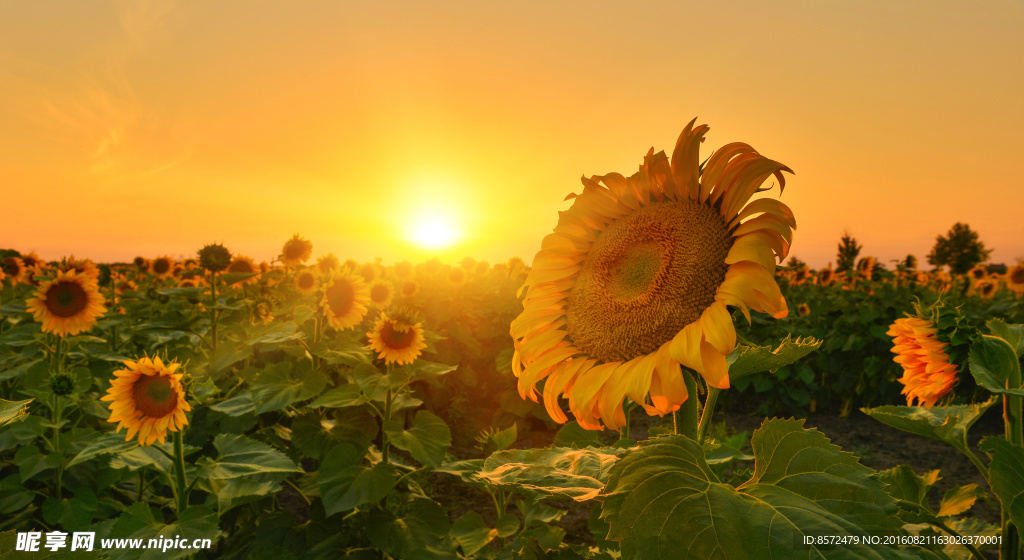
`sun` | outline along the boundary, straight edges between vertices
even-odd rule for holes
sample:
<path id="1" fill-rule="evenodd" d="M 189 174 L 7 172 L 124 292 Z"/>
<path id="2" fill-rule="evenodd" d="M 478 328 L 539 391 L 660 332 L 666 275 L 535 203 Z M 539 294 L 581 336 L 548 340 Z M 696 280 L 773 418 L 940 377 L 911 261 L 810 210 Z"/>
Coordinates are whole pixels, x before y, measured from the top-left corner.
<path id="1" fill-rule="evenodd" d="M 459 234 L 450 224 L 443 220 L 435 217 L 429 217 L 417 221 L 410 232 L 409 239 L 416 244 L 424 248 L 431 249 L 438 249 L 450 246 L 458 240 Z"/>

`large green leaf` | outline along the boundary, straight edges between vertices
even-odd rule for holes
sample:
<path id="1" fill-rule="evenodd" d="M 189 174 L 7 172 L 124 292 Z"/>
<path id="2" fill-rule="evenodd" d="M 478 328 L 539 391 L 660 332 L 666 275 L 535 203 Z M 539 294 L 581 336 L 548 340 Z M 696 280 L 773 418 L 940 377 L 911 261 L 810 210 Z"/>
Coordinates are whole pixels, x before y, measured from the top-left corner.
<path id="1" fill-rule="evenodd" d="M 1020 324 L 1008 324 L 1001 319 L 993 319 L 985 323 L 994 336 L 1001 338 L 1014 348 L 1018 357 L 1024 356 L 1024 325 Z"/>
<path id="2" fill-rule="evenodd" d="M 992 490 L 996 495 L 1002 505 L 1003 510 L 1009 514 L 1015 525 L 1019 528 L 1024 527 L 1024 449 L 1012 444 L 1002 437 L 987 437 L 980 442 L 979 448 L 989 454 L 992 460 L 989 466 L 989 483 Z"/>
<path id="3" fill-rule="evenodd" d="M 453 545 L 448 539 L 450 528 L 447 513 L 439 504 L 425 498 L 416 498 L 397 516 L 384 509 L 375 509 L 371 511 L 366 529 L 366 533 L 372 543 L 378 548 L 388 553 L 393 557 L 405 560 L 424 560 L 455 559 Z"/>
<path id="4" fill-rule="evenodd" d="M 756 459 L 754 476 L 738 488 L 719 482 L 705 460 L 701 446 L 684 436 L 664 437 L 649 441 L 625 456 L 613 467 L 603 499 L 603 517 L 610 521 L 609 539 L 621 541 L 623 558 L 700 559 L 822 558 L 850 559 L 911 558 L 916 555 L 888 547 L 839 544 L 827 547 L 803 544 L 805 536 L 832 535 L 877 535 L 897 530 L 903 523 L 891 514 L 897 510 L 895 500 L 883 491 L 885 484 L 872 478 L 873 471 L 859 464 L 856 457 L 833 446 L 821 432 L 803 429 L 803 420 L 769 420 L 755 432 L 751 442 Z"/>
<path id="5" fill-rule="evenodd" d="M 497 534 L 497 530 L 489 528 L 479 513 L 471 511 L 463 515 L 451 525 L 450 536 L 460 546 L 467 557 L 471 556 L 489 543 Z"/>
<path id="6" fill-rule="evenodd" d="M 889 426 L 905 431 L 945 442 L 966 453 L 969 449 L 967 439 L 969 429 L 998 399 L 994 398 L 984 403 L 969 405 L 958 405 L 942 407 L 936 406 L 929 409 L 922 407 L 890 406 L 890 405 L 871 408 L 861 408 L 862 412 Z"/>
<path id="7" fill-rule="evenodd" d="M 762 346 L 740 345 L 731 353 L 727 357 L 730 379 L 734 380 L 745 376 L 767 371 L 774 371 L 781 367 L 795 362 L 817 349 L 823 342 L 810 337 L 793 339 L 788 336 L 774 349 L 770 346 Z"/>
<path id="8" fill-rule="evenodd" d="M 9 401 L 0 399 L 0 427 L 23 419 L 28 413 L 27 406 L 33 399 L 18 401 Z"/>
<path id="9" fill-rule="evenodd" d="M 607 446 L 600 438 L 600 432 L 583 428 L 577 421 L 573 420 L 561 427 L 556 434 L 553 445 L 555 447 L 566 447 L 577 448 L 596 447 L 598 448 Z"/>
<path id="10" fill-rule="evenodd" d="M 995 336 L 984 335 L 971 345 L 969 356 L 969 364 L 971 373 L 979 385 L 994 393 L 1007 393 L 1015 395 L 1024 395 L 1024 390 L 1019 386 L 1006 387 L 1009 379 L 1021 380 L 1020 366 L 1016 349 L 1005 340 Z"/>
<path id="11" fill-rule="evenodd" d="M 326 515 L 350 510 L 360 505 L 377 502 L 389 493 L 397 481 L 397 471 L 392 465 L 382 462 L 372 466 L 364 464 L 363 457 L 352 445 L 341 443 L 328 452 L 320 466 L 318 482 Z"/>
<path id="12" fill-rule="evenodd" d="M 119 433 L 109 433 L 101 435 L 89 444 L 70 461 L 67 466 L 69 468 L 87 461 L 95 457 L 104 455 L 121 453 L 138 447 L 138 443 L 134 440 L 126 441 L 124 432 Z"/>
<path id="13" fill-rule="evenodd" d="M 232 508 L 268 495 L 280 489 L 281 483 L 288 475 L 284 473 L 265 473 L 227 479 L 201 478 L 198 484 L 202 489 L 217 497 L 218 515 L 222 515 Z"/>
<path id="14" fill-rule="evenodd" d="M 255 404 L 255 410 L 257 414 L 270 411 L 282 409 L 296 401 L 308 399 L 320 393 L 326 385 L 326 380 L 323 375 L 313 369 L 308 362 L 302 361 L 294 364 L 287 362 L 276 364 L 260 374 L 252 384 L 252 399 Z"/>
<path id="15" fill-rule="evenodd" d="M 142 539 L 142 543 L 148 543 L 150 539 L 156 539 L 158 544 L 165 542 L 169 539 L 176 540 L 183 538 L 190 547 L 197 539 L 210 539 L 211 545 L 216 543 L 219 530 L 217 514 L 203 505 L 192 505 L 180 515 L 176 522 L 169 524 L 155 523 L 144 526 L 130 535 L 130 539 Z M 114 549 L 110 557 L 116 560 L 126 559 L 139 560 L 167 560 L 187 557 L 196 554 L 197 550 L 193 548 L 179 548 L 171 546 L 165 551 L 161 548 L 150 548 L 141 552 L 132 548 Z"/>
<path id="16" fill-rule="evenodd" d="M 927 522 L 933 519 L 935 515 L 928 502 L 928 494 L 931 488 L 940 478 L 938 469 L 930 471 L 921 476 L 917 475 L 912 468 L 906 465 L 900 465 L 878 473 L 875 478 L 887 484 L 886 492 L 896 499 L 902 510 L 900 516 L 905 521 L 913 523 Z"/>
<path id="17" fill-rule="evenodd" d="M 508 450 L 495 453 L 485 460 L 482 471 L 477 474 L 478 478 L 492 485 L 512 489 L 528 496 L 542 497 L 547 496 L 564 496 L 579 501 L 585 501 L 595 498 L 607 482 L 610 470 L 625 449 L 595 448 L 578 449 L 554 447 L 542 449 Z"/>
<path id="18" fill-rule="evenodd" d="M 450 429 L 442 419 L 429 411 L 421 410 L 415 414 L 412 427 L 407 430 L 403 430 L 398 427 L 384 427 L 391 443 L 396 447 L 409 452 L 413 458 L 423 464 L 433 467 L 440 466 L 444 459 L 446 450 L 451 445 L 452 439 Z"/>
<path id="19" fill-rule="evenodd" d="M 214 438 L 213 444 L 219 453 L 215 461 L 206 456 L 199 461 L 200 476 L 211 479 L 230 479 L 264 473 L 278 473 L 303 472 L 298 466 L 282 452 L 267 445 L 240 435 L 220 434 Z"/>
<path id="20" fill-rule="evenodd" d="M 319 408 L 323 407 L 332 408 L 341 408 L 358 405 L 367 402 L 363 396 L 360 388 L 357 384 L 351 383 L 330 390 L 322 394 L 307 406 L 310 408 Z"/>
<path id="21" fill-rule="evenodd" d="M 953 488 L 947 491 L 940 505 L 937 515 L 941 517 L 958 515 L 965 512 L 970 509 L 979 498 L 984 498 L 987 494 L 984 489 L 976 484 L 969 484 L 964 486 Z"/>
<path id="22" fill-rule="evenodd" d="M 235 396 L 216 404 L 210 405 L 210 409 L 232 417 L 238 417 L 255 411 L 255 406 L 252 391 L 248 390 L 244 390 Z"/>

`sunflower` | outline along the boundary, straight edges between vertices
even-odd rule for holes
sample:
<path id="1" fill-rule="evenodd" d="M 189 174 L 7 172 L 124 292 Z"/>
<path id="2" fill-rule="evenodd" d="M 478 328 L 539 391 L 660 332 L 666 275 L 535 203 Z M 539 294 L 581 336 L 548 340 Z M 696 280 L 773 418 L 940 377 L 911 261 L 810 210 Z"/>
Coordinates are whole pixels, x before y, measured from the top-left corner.
<path id="1" fill-rule="evenodd" d="M 372 263 L 366 263 L 358 266 L 358 271 L 360 275 L 367 284 L 371 283 L 378 278 L 378 273 L 376 265 Z"/>
<path id="2" fill-rule="evenodd" d="M 412 263 L 404 259 L 393 267 L 393 273 L 398 279 L 405 280 L 410 279 L 413 275 L 414 269 Z"/>
<path id="3" fill-rule="evenodd" d="M 118 295 L 122 295 L 130 291 L 135 291 L 139 288 L 136 283 L 130 280 L 128 280 L 120 276 L 115 282 L 115 291 Z"/>
<path id="4" fill-rule="evenodd" d="M 182 278 L 179 282 L 179 287 L 184 288 L 190 288 L 203 287 L 208 285 L 208 283 L 204 277 L 200 275 L 194 275 L 186 278 Z"/>
<path id="5" fill-rule="evenodd" d="M 328 276 L 339 269 L 341 265 L 340 261 L 334 254 L 328 254 L 323 256 L 322 256 L 317 260 L 316 267 L 316 272 L 323 276 Z"/>
<path id="6" fill-rule="evenodd" d="M 343 330 L 355 327 L 367 313 L 367 306 L 370 301 L 369 289 L 359 275 L 343 271 L 334 275 L 326 286 L 321 304 L 330 325 L 336 329 Z"/>
<path id="7" fill-rule="evenodd" d="M 316 290 L 317 284 L 317 277 L 311 270 L 304 270 L 295 277 L 294 281 L 296 289 L 300 294 L 305 295 L 313 294 Z"/>
<path id="8" fill-rule="evenodd" d="M 35 297 L 26 301 L 28 310 L 34 315 L 35 320 L 41 323 L 43 331 L 61 335 L 75 335 L 81 332 L 90 330 L 95 324 L 98 317 L 106 313 L 105 302 L 95 281 L 85 274 L 73 271 L 58 272 L 55 279 L 42 282 L 35 293 Z"/>
<path id="9" fill-rule="evenodd" d="M 1010 289 L 1019 294 L 1024 292 L 1024 262 L 1018 262 L 1017 264 L 1011 267 L 1006 271 L 1004 280 Z"/>
<path id="10" fill-rule="evenodd" d="M 24 277 L 27 270 L 21 258 L 12 256 L 0 259 L 0 267 L 7 278 L 10 278 L 11 284 L 16 285 L 20 282 L 26 281 Z"/>
<path id="11" fill-rule="evenodd" d="M 126 368 L 114 372 L 115 377 L 102 401 L 109 401 L 111 413 L 108 422 L 118 422 L 116 433 L 124 427 L 128 429 L 125 441 L 130 441 L 137 433 L 139 445 L 148 446 L 158 441 L 163 445 L 168 431 L 177 432 L 188 424 L 185 412 L 192 410 L 185 399 L 185 391 L 181 383 L 182 373 L 174 373 L 182 365 L 173 361 L 165 365 L 159 357 L 152 359 L 144 357 L 136 361 L 124 361 Z"/>
<path id="12" fill-rule="evenodd" d="M 722 389 L 730 387 L 726 357 L 736 346 L 736 332 L 727 306 L 737 307 L 749 321 L 751 310 L 767 312 L 779 319 L 788 315 L 788 307 L 773 277 L 777 261 L 787 256 L 795 221 L 789 208 L 774 199 L 748 200 L 772 174 L 785 186 L 783 171 L 793 173 L 785 165 L 763 157 L 746 144 L 732 142 L 713 154 L 702 168 L 699 164 L 699 146 L 709 127 L 691 122 L 681 133 L 670 163 L 664 152 L 648 152 L 638 173 L 628 178 L 615 174 L 582 179 L 585 189 L 561 215 L 553 233 L 545 238 L 525 282 L 524 312 L 510 325 L 515 347 L 513 366 L 521 396 L 538 401 L 536 384 L 544 379 L 544 403 L 551 417 L 560 422 L 567 420 L 557 401 L 563 393 L 579 423 L 588 429 L 616 428 L 626 423 L 621 404 L 627 396 L 651 414 L 661 415 L 677 410 L 688 397 L 679 364 L 700 373 L 710 386 Z"/>
<path id="13" fill-rule="evenodd" d="M 868 256 L 858 260 L 856 267 L 858 276 L 870 280 L 876 265 L 876 261 L 874 257 Z"/>
<path id="14" fill-rule="evenodd" d="M 806 316 L 810 314 L 811 310 L 808 304 L 804 303 L 800 303 L 797 308 L 797 312 L 799 316 Z"/>
<path id="15" fill-rule="evenodd" d="M 385 360 L 386 364 L 412 364 L 425 347 L 423 328 L 412 313 L 404 310 L 393 310 L 388 312 L 383 312 L 376 321 L 372 330 L 366 334 L 372 350 L 378 352 L 378 357 Z"/>
<path id="16" fill-rule="evenodd" d="M 893 337 L 894 344 L 891 351 L 898 355 L 893 359 L 903 367 L 904 375 L 898 380 L 905 386 L 902 392 L 907 398 L 908 406 L 912 406 L 915 400 L 921 401 L 919 405 L 929 409 L 936 404 L 938 400 L 951 390 L 957 379 L 957 366 L 951 363 L 949 356 L 945 350 L 947 345 L 936 337 L 938 330 L 931 321 L 917 317 L 896 319 L 886 334 Z"/>
<path id="17" fill-rule="evenodd" d="M 415 296 L 419 291 L 419 286 L 417 282 L 413 280 L 407 280 L 402 283 L 401 288 L 401 296 L 404 298 L 410 298 Z"/>
<path id="18" fill-rule="evenodd" d="M 835 272 L 832 268 L 830 263 L 828 267 L 818 271 L 817 281 L 819 285 L 823 286 L 827 286 L 831 284 L 835 281 L 836 277 Z"/>
<path id="19" fill-rule="evenodd" d="M 150 264 L 149 271 L 158 278 L 166 278 L 172 275 L 175 263 L 171 257 L 167 256 L 161 256 L 152 260 Z"/>
<path id="20" fill-rule="evenodd" d="M 27 254 L 22 254 L 20 258 L 22 259 L 23 263 L 26 268 L 30 268 L 38 265 L 42 265 L 45 269 L 45 263 L 35 252 L 31 252 Z"/>
<path id="21" fill-rule="evenodd" d="M 984 299 L 989 299 L 998 291 L 999 285 L 997 280 L 986 278 L 976 282 L 974 289 L 977 293 L 980 296 Z"/>
<path id="22" fill-rule="evenodd" d="M 968 271 L 968 276 L 972 279 L 976 281 L 985 278 L 988 274 L 986 267 L 982 265 L 976 265 Z"/>
<path id="23" fill-rule="evenodd" d="M 138 270 L 143 271 L 148 270 L 150 264 L 148 260 L 140 256 L 138 256 L 133 259 L 133 264 Z"/>
<path id="24" fill-rule="evenodd" d="M 253 303 L 251 319 L 251 323 L 254 325 L 258 324 L 268 324 L 273 321 L 273 304 L 268 298 L 259 298 Z"/>
<path id="25" fill-rule="evenodd" d="M 241 285 L 258 283 L 260 270 L 252 258 L 244 255 L 235 255 L 231 257 L 231 262 L 225 270 L 226 273 L 244 273 L 253 275 L 239 282 Z"/>
<path id="26" fill-rule="evenodd" d="M 369 292 L 370 298 L 370 305 L 376 308 L 382 309 L 390 305 L 394 295 L 394 287 L 389 281 L 379 280 L 370 284 Z"/>
<path id="27" fill-rule="evenodd" d="M 464 284 L 466 280 L 466 271 L 462 268 L 458 268 L 454 267 L 449 270 L 447 277 L 449 282 L 453 286 L 460 286 Z"/>
<path id="28" fill-rule="evenodd" d="M 303 263 L 309 259 L 312 253 L 312 243 L 308 240 L 301 238 L 297 233 L 292 238 L 285 242 L 282 250 L 281 259 L 285 266 L 294 266 Z"/>
<path id="29" fill-rule="evenodd" d="M 813 276 L 809 267 L 805 265 L 793 271 L 793 279 L 795 284 L 803 284 L 809 281 L 813 280 Z"/>

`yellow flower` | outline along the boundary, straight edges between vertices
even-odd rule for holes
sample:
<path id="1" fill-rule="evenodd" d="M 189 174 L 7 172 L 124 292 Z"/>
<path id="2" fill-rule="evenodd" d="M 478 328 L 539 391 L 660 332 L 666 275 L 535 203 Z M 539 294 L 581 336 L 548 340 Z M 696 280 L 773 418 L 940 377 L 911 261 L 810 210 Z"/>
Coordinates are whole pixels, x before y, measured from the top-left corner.
<path id="1" fill-rule="evenodd" d="M 12 285 L 16 285 L 20 282 L 28 281 L 25 278 L 27 270 L 21 258 L 17 257 L 4 257 L 0 262 L 0 268 L 7 278 L 9 278 Z"/>
<path id="2" fill-rule="evenodd" d="M 874 270 L 876 266 L 876 259 L 870 255 L 859 260 L 856 265 L 857 273 L 860 277 L 867 279 L 871 279 Z"/>
<path id="3" fill-rule="evenodd" d="M 1006 271 L 1005 278 L 1006 283 L 1009 288 L 1019 294 L 1024 292 L 1024 263 L 1018 262 L 1017 264 L 1011 267 Z"/>
<path id="4" fill-rule="evenodd" d="M 376 321 L 372 330 L 367 334 L 371 349 L 378 352 L 378 357 L 385 360 L 385 364 L 412 364 L 425 347 L 423 330 L 420 325 L 410 313 L 403 311 L 392 312 L 383 312 Z"/>
<path id="5" fill-rule="evenodd" d="M 950 391 L 957 379 L 957 366 L 951 363 L 948 355 L 945 351 L 947 344 L 936 337 L 937 330 L 932 322 L 918 317 L 897 319 L 886 333 L 893 337 L 894 343 L 892 350 L 897 356 L 893 359 L 903 367 L 904 375 L 898 380 L 905 386 L 902 392 L 907 397 L 908 406 L 912 406 L 915 400 L 921 401 L 919 405 L 929 409 L 936 404 L 938 400 Z"/>
<path id="6" fill-rule="evenodd" d="M 367 284 L 372 283 L 378 277 L 378 273 L 376 265 L 372 263 L 366 263 L 362 265 L 359 265 L 358 270 L 360 275 Z"/>
<path id="7" fill-rule="evenodd" d="M 293 266 L 298 265 L 308 260 L 312 253 L 312 243 L 308 240 L 302 238 L 296 234 L 284 244 L 281 257 L 282 262 L 287 266 Z"/>
<path id="8" fill-rule="evenodd" d="M 26 268 L 31 268 L 37 265 L 41 266 L 45 269 L 46 264 L 35 252 L 31 252 L 27 254 L 22 254 L 20 258 L 22 259 L 23 263 Z"/>
<path id="9" fill-rule="evenodd" d="M 988 274 L 986 267 L 982 265 L 977 265 L 968 271 L 968 275 L 971 279 L 976 281 L 985 278 Z"/>
<path id="10" fill-rule="evenodd" d="M 982 298 L 987 299 L 991 298 L 998 291 L 999 285 L 998 281 L 986 278 L 976 282 L 973 288 Z"/>
<path id="11" fill-rule="evenodd" d="M 616 428 L 626 423 L 621 404 L 627 396 L 651 414 L 662 415 L 676 410 L 688 398 L 679 364 L 698 372 L 714 388 L 730 387 L 726 356 L 736 347 L 736 332 L 727 306 L 735 306 L 750 320 L 749 309 L 785 318 L 789 310 L 774 278 L 776 263 L 787 255 L 795 222 L 791 209 L 771 198 L 748 201 L 766 179 L 774 174 L 783 188 L 785 165 L 763 157 L 747 144 L 731 143 L 712 154 L 700 172 L 699 146 L 709 127 L 691 122 L 681 134 L 670 163 L 666 154 L 649 151 L 639 172 L 628 178 L 615 173 L 583 180 L 584 189 L 568 211 L 562 212 L 553 233 L 545 238 L 525 282 L 524 312 L 510 325 L 515 347 L 513 370 L 518 377 L 520 395 L 538 401 L 535 385 L 544 379 L 544 403 L 551 417 L 560 422 L 567 420 L 557 401 L 564 393 L 578 422 L 587 429 Z"/>
<path id="12" fill-rule="evenodd" d="M 162 256 L 152 260 L 150 264 L 150 272 L 158 278 L 166 278 L 172 275 L 174 268 L 174 260 L 168 256 Z"/>
<path id="13" fill-rule="evenodd" d="M 230 262 L 224 272 L 229 273 L 245 273 L 254 275 L 239 282 L 240 285 L 259 283 L 261 270 L 251 257 L 240 255 L 233 255 Z"/>
<path id="14" fill-rule="evenodd" d="M 254 325 L 258 323 L 263 324 L 268 324 L 273 321 L 273 306 L 271 301 L 265 298 L 259 298 L 254 302 L 252 310 L 251 323 Z"/>
<path id="15" fill-rule="evenodd" d="M 390 282 L 383 280 L 379 280 L 370 284 L 369 292 L 370 296 L 370 306 L 381 309 L 387 307 L 392 301 L 394 293 L 394 287 Z"/>
<path id="16" fill-rule="evenodd" d="M 71 270 L 58 272 L 56 278 L 41 283 L 36 292 L 34 297 L 26 301 L 28 311 L 32 313 L 36 321 L 41 322 L 43 331 L 61 335 L 74 335 L 91 329 L 96 323 L 97 318 L 106 312 L 105 301 L 95 281 L 85 274 Z"/>
<path id="17" fill-rule="evenodd" d="M 316 267 L 316 272 L 323 276 L 328 276 L 340 268 L 341 264 L 338 258 L 332 254 L 328 254 L 323 256 L 322 256 L 317 260 Z"/>
<path id="18" fill-rule="evenodd" d="M 836 277 L 835 272 L 832 268 L 830 263 L 828 267 L 823 269 L 819 270 L 817 280 L 818 284 L 822 286 L 827 286 L 831 284 L 835 281 Z"/>
<path id="19" fill-rule="evenodd" d="M 417 282 L 413 280 L 407 280 L 402 283 L 401 288 L 401 296 L 404 298 L 410 298 L 416 295 L 419 291 L 419 286 Z"/>
<path id="20" fill-rule="evenodd" d="M 317 280 L 316 276 L 311 270 L 304 270 L 296 276 L 294 281 L 295 283 L 296 289 L 300 294 L 305 295 L 313 294 L 316 290 Z"/>
<path id="21" fill-rule="evenodd" d="M 357 326 L 367 312 L 367 306 L 370 300 L 369 289 L 360 276 L 347 271 L 343 271 L 334 275 L 326 286 L 321 304 L 330 325 L 339 330 L 344 330 Z"/>
<path id="22" fill-rule="evenodd" d="M 811 312 L 809 305 L 805 303 L 800 303 L 797 308 L 798 315 L 803 316 L 808 316 Z"/>
<path id="23" fill-rule="evenodd" d="M 139 444 L 147 447 L 157 441 L 164 443 L 168 431 L 177 432 L 188 424 L 185 412 L 192 410 L 186 400 L 184 388 L 181 383 L 182 373 L 175 373 L 181 364 L 172 361 L 165 365 L 159 357 L 152 359 L 144 357 L 136 361 L 124 361 L 126 368 L 114 372 L 115 378 L 102 401 L 109 401 L 111 413 L 108 422 L 118 422 L 116 432 L 120 432 L 122 428 L 127 428 L 126 442 L 137 435 Z"/>

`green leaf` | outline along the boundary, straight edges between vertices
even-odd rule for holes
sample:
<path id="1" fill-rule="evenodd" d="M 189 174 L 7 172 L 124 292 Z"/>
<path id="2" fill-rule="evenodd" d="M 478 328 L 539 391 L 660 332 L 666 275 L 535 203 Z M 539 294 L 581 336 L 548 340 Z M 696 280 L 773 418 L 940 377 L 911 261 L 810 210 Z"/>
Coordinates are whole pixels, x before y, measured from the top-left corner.
<path id="1" fill-rule="evenodd" d="M 222 515 L 234 507 L 253 501 L 279 490 L 283 479 L 287 477 L 287 473 L 271 473 L 269 474 L 255 474 L 237 478 L 225 479 L 219 479 L 201 478 L 198 484 L 201 488 L 217 497 L 218 515 Z"/>
<path id="2" fill-rule="evenodd" d="M 901 502 L 905 502 L 923 508 L 930 513 L 931 509 L 928 503 L 928 494 L 931 488 L 940 478 L 938 469 L 930 471 L 921 476 L 917 475 L 912 468 L 906 465 L 901 465 L 877 473 L 877 479 L 887 484 L 886 492 L 894 498 Z"/>
<path id="3" fill-rule="evenodd" d="M 984 403 L 969 405 L 959 405 L 943 407 L 936 406 L 929 409 L 923 407 L 883 406 L 872 408 L 861 408 L 862 412 L 889 426 L 905 431 L 945 442 L 964 452 L 968 452 L 967 434 L 971 426 L 983 415 L 985 411 L 997 402 L 998 398 L 993 398 Z"/>
<path id="4" fill-rule="evenodd" d="M 14 456 L 14 462 L 18 465 L 18 469 L 22 482 L 26 482 L 36 475 L 44 471 L 57 468 L 62 460 L 61 454 L 57 453 L 43 454 L 35 445 L 31 445 L 22 448 L 17 451 Z"/>
<path id="5" fill-rule="evenodd" d="M 326 385 L 326 379 L 312 368 L 308 362 L 303 361 L 293 364 L 286 362 L 276 364 L 260 374 L 252 384 L 252 398 L 255 405 L 255 410 L 258 414 L 275 410 L 280 410 L 297 401 L 313 397 L 321 392 Z"/>
<path id="6" fill-rule="evenodd" d="M 111 468 L 118 469 L 127 468 L 133 471 L 143 467 L 151 466 L 163 473 L 167 473 L 171 472 L 172 466 L 171 460 L 151 446 L 149 447 L 137 447 L 118 453 L 112 457 L 109 464 Z"/>
<path id="7" fill-rule="evenodd" d="M 411 381 L 432 381 L 444 375 L 456 370 L 458 366 L 417 360 L 412 364 L 402 366 Z"/>
<path id="8" fill-rule="evenodd" d="M 483 469 L 484 459 L 468 459 L 444 464 L 434 469 L 434 472 L 449 474 L 458 477 L 464 482 L 472 484 L 475 483 L 479 484 L 479 481 L 474 477 Z"/>
<path id="9" fill-rule="evenodd" d="M 1020 387 L 1006 387 L 1009 379 L 1021 379 L 1020 366 L 1015 348 L 1001 338 L 988 335 L 984 335 L 971 345 L 969 356 L 969 363 L 970 371 L 979 385 L 994 393 L 1006 393 L 1016 395 L 1024 395 L 1024 390 Z"/>
<path id="10" fill-rule="evenodd" d="M 366 533 L 372 544 L 396 558 L 407 560 L 435 560 L 443 558 L 453 558 L 451 547 L 446 540 L 450 529 L 447 513 L 439 504 L 425 498 L 415 498 L 399 517 L 383 509 L 375 509 L 370 513 L 366 527 Z"/>
<path id="11" fill-rule="evenodd" d="M 34 501 L 35 493 L 29 489 L 22 483 L 20 475 L 16 474 L 11 474 L 0 481 L 0 513 L 5 515 L 14 514 L 21 511 Z"/>
<path id="12" fill-rule="evenodd" d="M 415 414 L 412 427 L 407 430 L 393 430 L 386 426 L 385 429 L 391 442 L 395 447 L 409 452 L 412 457 L 422 464 L 434 467 L 440 466 L 445 456 L 446 449 L 450 446 L 452 441 L 450 429 L 442 419 L 429 411 L 421 410 Z"/>
<path id="13" fill-rule="evenodd" d="M 326 516 L 350 510 L 361 505 L 378 502 L 389 493 L 397 481 L 397 472 L 394 466 L 381 462 L 373 466 L 363 465 L 363 458 L 352 445 L 341 443 L 328 452 L 320 466 L 318 482 Z"/>
<path id="14" fill-rule="evenodd" d="M 868 535 L 898 530 L 903 522 L 889 514 L 895 510 L 895 501 L 882 490 L 885 484 L 872 478 L 872 471 L 832 444 L 821 432 L 803 429 L 803 420 L 767 420 L 754 434 L 751 442 L 756 459 L 754 477 L 738 488 L 719 482 L 705 461 L 702 447 L 684 436 L 663 437 L 645 442 L 614 465 L 603 499 L 602 516 L 610 522 L 609 539 L 621 541 L 623 558 L 705 559 L 785 557 L 863 559 L 915 557 L 908 552 L 879 546 L 867 547 L 839 544 L 826 550 L 815 545 L 803 545 L 803 536 L 831 534 Z"/>
<path id="15" fill-rule="evenodd" d="M 142 527 L 130 535 L 130 539 L 142 539 L 145 544 L 151 539 L 156 539 L 158 544 L 170 539 L 186 538 L 189 545 L 196 539 L 210 539 L 212 543 L 216 543 L 219 530 L 218 518 L 215 512 L 202 505 L 191 505 L 183 512 L 175 523 L 169 524 L 155 523 Z M 142 552 L 129 548 L 113 550 L 111 556 L 114 560 L 128 559 L 137 560 L 167 560 L 187 557 L 196 554 L 196 549 L 169 547 L 165 552 L 160 548 L 150 548 Z"/>
<path id="16" fill-rule="evenodd" d="M 495 450 L 505 450 L 511 447 L 515 442 L 517 438 L 517 426 L 514 422 L 513 425 L 508 428 L 489 434 L 488 438 Z"/>
<path id="17" fill-rule="evenodd" d="M 133 440 L 129 441 L 125 441 L 125 435 L 117 433 L 107 433 L 95 439 L 74 457 L 67 465 L 68 468 L 85 462 L 93 458 L 104 455 L 113 454 L 118 454 L 138 447 L 137 441 Z"/>
<path id="18" fill-rule="evenodd" d="M 9 401 L 0 399 L 0 427 L 22 420 L 28 415 L 27 405 L 35 399 L 31 399 L 20 401 Z"/>
<path id="19" fill-rule="evenodd" d="M 295 323 L 289 322 L 285 323 L 275 323 L 258 329 L 246 343 L 251 346 L 258 344 L 274 345 L 293 340 L 301 339 L 305 338 L 305 334 L 301 332 L 297 332 Z"/>
<path id="20" fill-rule="evenodd" d="M 939 510 L 937 515 L 941 517 L 958 515 L 967 511 L 973 506 L 977 499 L 985 497 L 987 493 L 976 484 L 969 484 L 964 486 L 953 488 L 947 491 L 940 505 Z"/>
<path id="21" fill-rule="evenodd" d="M 1004 340 L 1014 349 L 1018 357 L 1024 356 L 1024 325 L 1020 324 L 1008 324 L 1001 319 L 991 319 L 986 324 L 992 334 Z"/>
<path id="22" fill-rule="evenodd" d="M 564 447 L 580 449 L 590 447 L 604 447 L 607 445 L 600 439 L 600 432 L 583 428 L 579 423 L 574 420 L 567 423 L 557 432 L 553 443 L 553 447 Z"/>
<path id="23" fill-rule="evenodd" d="M 229 286 L 247 279 L 257 275 L 256 273 L 236 272 L 229 273 L 223 273 L 216 276 L 217 280 L 225 285 Z"/>
<path id="24" fill-rule="evenodd" d="M 516 533 L 519 529 L 519 520 L 514 514 L 506 513 L 499 518 L 495 529 L 499 537 L 506 538 Z"/>
<path id="25" fill-rule="evenodd" d="M 1024 449 L 1016 446 L 1001 437 L 988 437 L 981 440 L 979 448 L 989 454 L 992 460 L 989 465 L 989 483 L 992 490 L 1002 505 L 1003 511 L 1008 513 L 1014 524 L 1018 527 L 1024 527 Z"/>
<path id="26" fill-rule="evenodd" d="M 479 513 L 471 511 L 460 517 L 452 526 L 449 533 L 453 540 L 460 546 L 467 557 L 471 556 L 485 546 L 497 535 L 497 531 L 488 527 Z"/>
<path id="27" fill-rule="evenodd" d="M 282 452 L 263 443 L 252 440 L 244 436 L 228 434 L 218 434 L 212 443 L 219 453 L 215 461 L 207 457 L 202 458 L 198 465 L 200 469 L 200 476 L 211 479 L 230 479 L 265 473 L 280 473 L 303 472 L 298 466 Z"/>
<path id="28" fill-rule="evenodd" d="M 209 408 L 213 410 L 232 417 L 238 417 L 255 411 L 255 406 L 252 391 L 248 390 L 244 390 L 234 397 L 216 404 L 210 405 Z"/>
<path id="29" fill-rule="evenodd" d="M 495 453 L 486 459 L 482 470 L 476 477 L 494 486 L 503 487 L 534 497 L 555 496 L 568 497 L 581 502 L 595 498 L 607 482 L 610 470 L 624 450 L 604 448 L 600 449 L 576 449 L 555 447 L 543 449 L 508 450 Z"/>
<path id="30" fill-rule="evenodd" d="M 307 406 L 309 408 L 341 408 L 359 405 L 367 402 L 363 396 L 360 388 L 358 385 L 350 383 L 330 390 L 321 395 Z"/>
<path id="31" fill-rule="evenodd" d="M 774 351 L 771 346 L 759 346 L 739 345 L 727 358 L 730 381 L 735 379 L 765 371 L 774 371 L 781 367 L 795 362 L 820 347 L 822 341 L 808 337 L 803 339 L 799 338 L 792 340 L 788 334 L 787 336 Z"/>

